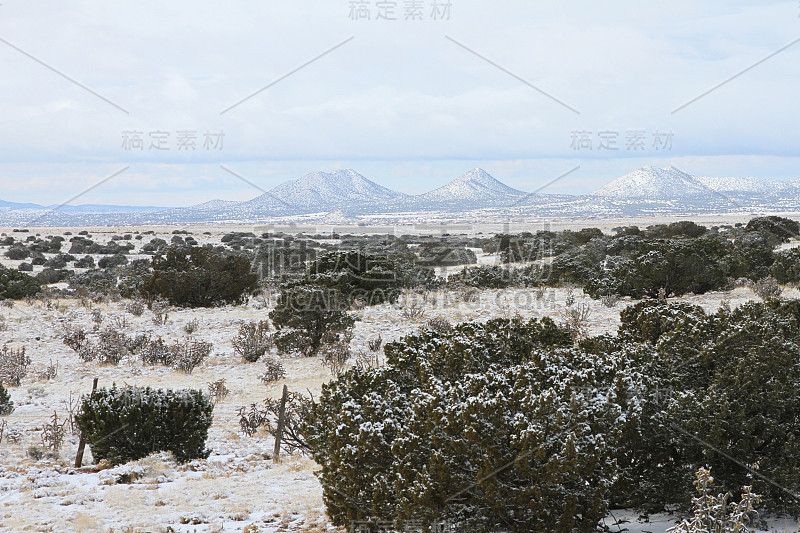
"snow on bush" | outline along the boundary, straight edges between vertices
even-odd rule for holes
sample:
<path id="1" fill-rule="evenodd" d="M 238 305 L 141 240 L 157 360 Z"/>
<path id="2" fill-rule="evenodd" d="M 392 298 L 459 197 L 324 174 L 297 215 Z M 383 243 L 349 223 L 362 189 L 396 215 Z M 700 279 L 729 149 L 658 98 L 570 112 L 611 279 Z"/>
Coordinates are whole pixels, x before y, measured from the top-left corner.
<path id="1" fill-rule="evenodd" d="M 206 458 L 210 452 L 204 448 L 212 420 L 213 403 L 199 390 L 171 390 L 133 387 L 115 388 L 99 389 L 90 397 L 85 397 L 76 417 L 76 423 L 91 448 L 93 457 L 97 460 L 106 459 L 115 465 L 142 458 L 156 451 L 171 451 L 179 462 L 186 462 L 196 458 Z"/>

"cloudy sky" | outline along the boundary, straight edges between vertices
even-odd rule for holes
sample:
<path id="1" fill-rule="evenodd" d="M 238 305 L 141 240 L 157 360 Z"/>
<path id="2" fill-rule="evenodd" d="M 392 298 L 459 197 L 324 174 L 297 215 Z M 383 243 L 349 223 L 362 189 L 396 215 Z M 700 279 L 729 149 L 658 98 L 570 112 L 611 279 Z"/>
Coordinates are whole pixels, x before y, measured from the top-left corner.
<path id="1" fill-rule="evenodd" d="M 425 192 L 477 166 L 518 189 L 531 191 L 578 167 L 542 192 L 584 193 L 642 165 L 675 166 L 694 175 L 800 178 L 798 135 L 800 120 L 800 6 L 797 1 L 677 0 L 670 2 L 613 1 L 433 0 L 158 1 L 137 2 L 4 0 L 0 6 L 0 199 L 20 202 L 61 203 L 92 187 L 71 203 L 118 203 L 144 205 L 187 205 L 215 198 L 245 200 L 267 189 L 311 171 L 350 167 L 383 185 L 409 193 Z"/>

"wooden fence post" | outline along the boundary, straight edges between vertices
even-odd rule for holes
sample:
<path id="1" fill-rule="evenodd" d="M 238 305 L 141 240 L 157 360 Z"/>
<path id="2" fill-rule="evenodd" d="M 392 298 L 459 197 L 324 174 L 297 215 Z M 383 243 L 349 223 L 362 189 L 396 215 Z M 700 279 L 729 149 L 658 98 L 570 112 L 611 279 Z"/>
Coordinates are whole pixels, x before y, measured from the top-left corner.
<path id="1" fill-rule="evenodd" d="M 86 443 L 84 435 L 81 432 L 78 448 L 74 465 L 75 468 L 80 468 L 82 465 L 83 457 Z M 96 376 L 93 381 L 92 391 L 90 395 L 90 399 L 92 399 L 97 388 L 98 383 L 98 379 Z"/>
<path id="2" fill-rule="evenodd" d="M 286 384 L 284 384 L 282 397 L 280 407 L 278 420 L 275 437 L 275 443 L 273 457 L 274 463 L 279 463 L 280 449 L 281 442 L 285 421 L 285 410 L 288 397 L 288 388 Z"/>

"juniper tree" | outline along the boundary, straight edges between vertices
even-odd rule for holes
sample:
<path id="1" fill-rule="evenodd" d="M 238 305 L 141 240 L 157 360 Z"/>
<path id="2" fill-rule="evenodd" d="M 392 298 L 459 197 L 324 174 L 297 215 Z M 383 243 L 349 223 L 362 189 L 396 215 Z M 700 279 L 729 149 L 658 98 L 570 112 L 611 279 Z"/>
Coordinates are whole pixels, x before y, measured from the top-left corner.
<path id="1" fill-rule="evenodd" d="M 307 356 L 316 355 L 324 340 L 332 342 L 338 340 L 338 336 L 353 326 L 354 320 L 346 311 L 348 307 L 347 301 L 338 290 L 318 287 L 297 285 L 283 288 L 275 308 L 268 314 L 277 331 L 274 336 L 276 348 L 282 353 L 297 352 Z"/>

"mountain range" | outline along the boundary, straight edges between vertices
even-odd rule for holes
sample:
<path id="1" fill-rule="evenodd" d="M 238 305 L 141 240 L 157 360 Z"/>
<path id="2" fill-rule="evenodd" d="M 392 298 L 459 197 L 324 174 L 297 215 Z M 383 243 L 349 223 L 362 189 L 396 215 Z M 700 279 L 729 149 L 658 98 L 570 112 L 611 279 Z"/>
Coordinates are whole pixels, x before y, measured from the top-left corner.
<path id="1" fill-rule="evenodd" d="M 473 169 L 443 186 L 423 194 L 409 195 L 386 188 L 349 169 L 329 172 L 312 172 L 298 179 L 285 182 L 245 202 L 214 200 L 184 208 L 138 207 L 105 205 L 47 206 L 0 201 L 0 225 L 100 225 L 198 223 L 239 223 L 307 221 L 368 222 L 372 220 L 407 220 L 435 213 L 450 219 L 476 219 L 536 216 L 559 217 L 599 217 L 718 212 L 800 211 L 800 180 L 782 181 L 748 177 L 697 177 L 675 168 L 644 167 L 613 180 L 587 195 L 529 193 L 509 187 L 480 168 Z"/>

